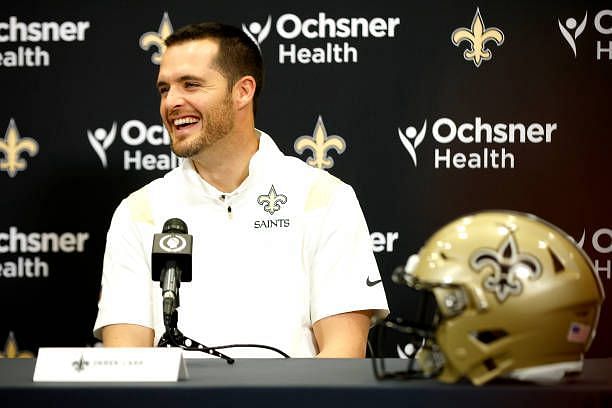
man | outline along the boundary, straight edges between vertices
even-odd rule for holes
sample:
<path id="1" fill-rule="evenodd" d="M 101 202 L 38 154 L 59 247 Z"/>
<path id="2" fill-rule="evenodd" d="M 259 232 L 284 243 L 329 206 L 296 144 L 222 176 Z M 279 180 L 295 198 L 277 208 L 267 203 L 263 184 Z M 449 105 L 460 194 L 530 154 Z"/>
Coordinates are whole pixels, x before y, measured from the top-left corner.
<path id="1" fill-rule="evenodd" d="M 181 303 L 178 327 L 187 336 L 209 345 L 257 343 L 279 348 L 293 357 L 364 357 L 371 314 L 388 314 L 386 299 L 372 252 L 367 226 L 353 190 L 337 179 L 294 158 L 283 155 L 269 136 L 254 128 L 254 113 L 263 78 L 262 58 L 256 44 L 239 29 L 216 23 L 203 23 L 182 28 L 167 38 L 157 83 L 161 97 L 160 114 L 171 137 L 173 153 L 185 158 L 181 166 L 130 195 L 117 207 L 108 233 L 98 317 L 93 332 L 107 346 L 154 346 L 164 331 L 159 283 L 151 281 L 150 257 L 153 233 L 160 232 L 166 219 L 178 217 L 185 221 L 193 238 L 193 281 L 181 284 Z M 253 350 L 229 350 L 231 356 L 276 356 Z"/>

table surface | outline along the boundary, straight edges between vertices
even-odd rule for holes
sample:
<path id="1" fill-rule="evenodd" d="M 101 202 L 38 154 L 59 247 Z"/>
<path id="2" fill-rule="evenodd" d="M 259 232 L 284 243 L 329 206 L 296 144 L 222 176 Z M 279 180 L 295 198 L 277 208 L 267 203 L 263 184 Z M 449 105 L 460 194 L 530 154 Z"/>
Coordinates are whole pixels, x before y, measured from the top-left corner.
<path id="1" fill-rule="evenodd" d="M 151 407 L 178 404 L 182 406 L 219 406 L 254 405 L 303 407 L 342 405 L 374 408 L 380 404 L 421 403 L 434 406 L 529 406 L 612 406 L 612 359 L 598 359 L 586 360 L 582 374 L 562 383 L 551 385 L 541 385 L 503 381 L 493 382 L 481 387 L 476 387 L 467 382 L 443 384 L 435 380 L 378 380 L 373 376 L 372 361 L 365 359 L 240 359 L 233 365 L 214 359 L 196 359 L 186 360 L 190 379 L 173 383 L 32 383 L 35 361 L 30 359 L 0 360 L 0 401 L 28 406 L 33 403 L 46 406 L 87 407 L 100 406 L 114 408 L 125 406 L 135 407 L 144 406 Z M 395 370 L 406 366 L 406 360 L 386 359 L 387 367 Z"/>

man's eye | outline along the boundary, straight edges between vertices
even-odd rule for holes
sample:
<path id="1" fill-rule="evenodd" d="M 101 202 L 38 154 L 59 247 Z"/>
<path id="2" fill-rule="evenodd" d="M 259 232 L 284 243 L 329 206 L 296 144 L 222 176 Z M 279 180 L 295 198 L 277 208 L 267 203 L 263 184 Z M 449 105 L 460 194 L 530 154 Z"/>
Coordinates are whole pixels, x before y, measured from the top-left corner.
<path id="1" fill-rule="evenodd" d="M 162 95 L 168 92 L 168 88 L 166 87 L 160 87 L 162 88 L 158 88 L 158 90 L 160 94 L 161 95 Z"/>
<path id="2" fill-rule="evenodd" d="M 190 88 L 197 87 L 198 85 L 198 83 L 192 82 L 186 82 L 185 85 L 185 87 Z"/>

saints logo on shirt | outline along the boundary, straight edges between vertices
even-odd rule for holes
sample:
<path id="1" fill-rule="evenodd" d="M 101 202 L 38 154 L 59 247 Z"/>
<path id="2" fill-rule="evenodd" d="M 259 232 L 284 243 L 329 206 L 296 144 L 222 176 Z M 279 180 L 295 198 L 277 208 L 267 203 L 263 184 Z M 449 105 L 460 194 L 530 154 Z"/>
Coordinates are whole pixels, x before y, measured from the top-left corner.
<path id="1" fill-rule="evenodd" d="M 273 215 L 282 209 L 282 205 L 287 204 L 287 196 L 283 194 L 278 194 L 273 184 L 270 189 L 267 195 L 265 194 L 258 196 L 257 203 L 262 206 L 263 210 L 271 215 Z M 288 228 L 290 225 L 290 219 L 263 219 L 254 221 L 254 229 L 267 228 Z"/>
<path id="2" fill-rule="evenodd" d="M 288 198 L 283 194 L 277 194 L 275 190 L 274 185 L 272 185 L 267 195 L 260 195 L 257 200 L 258 204 L 263 205 L 264 211 L 269 212 L 272 216 L 277 210 L 278 212 L 281 208 L 280 204 L 286 204 Z"/>

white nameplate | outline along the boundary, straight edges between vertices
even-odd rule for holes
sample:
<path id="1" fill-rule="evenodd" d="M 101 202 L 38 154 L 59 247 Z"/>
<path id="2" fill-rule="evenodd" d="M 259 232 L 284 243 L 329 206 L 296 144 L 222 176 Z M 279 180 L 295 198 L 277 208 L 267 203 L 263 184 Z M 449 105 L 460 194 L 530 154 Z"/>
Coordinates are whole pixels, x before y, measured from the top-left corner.
<path id="1" fill-rule="evenodd" d="M 187 379 L 188 375 L 181 349 L 177 348 L 39 348 L 33 379 L 34 382 L 175 382 L 181 379 Z"/>

